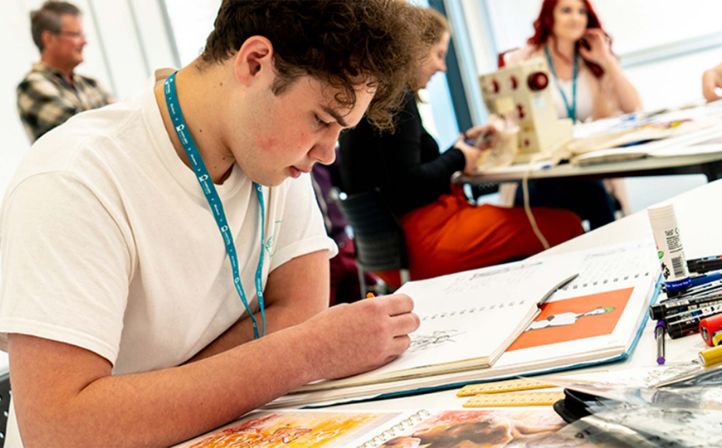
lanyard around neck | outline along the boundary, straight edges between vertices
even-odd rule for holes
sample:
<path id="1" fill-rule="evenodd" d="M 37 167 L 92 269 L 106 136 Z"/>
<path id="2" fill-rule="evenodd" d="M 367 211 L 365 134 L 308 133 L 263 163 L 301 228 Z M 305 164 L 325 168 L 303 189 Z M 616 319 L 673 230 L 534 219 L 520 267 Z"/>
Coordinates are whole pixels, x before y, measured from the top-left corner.
<path id="1" fill-rule="evenodd" d="M 574 57 L 572 85 L 572 101 L 570 103 L 564 91 L 560 86 L 558 77 L 548 48 L 546 45 L 544 49 L 547 61 L 552 74 L 555 80 L 555 83 L 564 103 L 568 118 L 572 119 L 575 124 L 577 120 L 576 116 L 577 96 L 576 94 L 577 90 L 578 66 L 578 54 L 575 50 Z"/>
<path id="2" fill-rule="evenodd" d="M 232 270 L 234 285 L 242 303 L 252 322 L 254 338 L 258 339 L 265 334 L 266 323 L 262 285 L 262 274 L 264 255 L 265 225 L 265 213 L 264 200 L 261 185 L 254 182 L 253 185 L 256 191 L 259 204 L 261 223 L 261 236 L 260 253 L 255 276 L 255 284 L 262 323 L 260 333 L 256 319 L 251 310 L 240 278 L 237 254 L 232 235 L 226 217 L 223 206 L 217 191 L 185 122 L 178 99 L 175 80 L 176 72 L 166 79 L 164 86 L 164 93 L 167 107 L 174 127 L 212 212 L 224 242 Z"/>

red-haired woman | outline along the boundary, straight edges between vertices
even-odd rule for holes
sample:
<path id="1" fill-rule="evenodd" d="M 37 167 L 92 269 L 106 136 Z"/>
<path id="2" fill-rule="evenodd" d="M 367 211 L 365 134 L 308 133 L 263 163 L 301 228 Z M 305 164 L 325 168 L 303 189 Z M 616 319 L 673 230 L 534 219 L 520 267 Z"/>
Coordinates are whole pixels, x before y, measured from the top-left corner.
<path id="1" fill-rule="evenodd" d="M 525 48 L 507 54 L 505 60 L 507 64 L 513 64 L 535 57 L 541 57 L 546 60 L 557 88 L 553 90 L 559 115 L 578 121 L 603 118 L 620 113 L 627 113 L 641 110 L 642 105 L 640 96 L 623 72 L 616 57 L 611 49 L 611 40 L 603 28 L 589 0 L 544 0 L 538 17 L 534 23 L 535 34 L 529 38 Z"/>
<path id="2" fill-rule="evenodd" d="M 596 13 L 588 0 L 543 0 L 539 16 L 534 23 L 535 34 L 528 39 L 526 47 L 507 54 L 504 61 L 508 65 L 517 64 L 529 59 L 540 57 L 545 60 L 553 79 L 553 98 L 560 117 L 567 117 L 576 122 L 599 119 L 617 114 L 637 111 L 642 109 L 641 99 L 637 91 L 624 74 L 617 58 L 612 51 L 610 38 L 604 30 Z M 573 182 L 534 182 L 530 196 L 532 205 L 565 208 L 570 209 L 589 221 L 593 229 L 614 219 L 614 204 L 600 182 L 585 181 Z M 517 193 L 517 202 L 521 199 Z"/>

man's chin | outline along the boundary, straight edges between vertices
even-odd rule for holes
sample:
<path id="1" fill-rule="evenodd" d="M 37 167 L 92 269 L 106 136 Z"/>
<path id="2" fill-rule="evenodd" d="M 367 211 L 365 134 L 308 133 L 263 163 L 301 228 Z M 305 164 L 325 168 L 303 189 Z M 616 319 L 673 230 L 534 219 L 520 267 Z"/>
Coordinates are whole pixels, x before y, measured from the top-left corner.
<path id="1" fill-rule="evenodd" d="M 286 179 L 291 178 L 291 176 L 285 175 L 287 176 L 279 177 L 268 178 L 258 179 L 251 179 L 256 183 L 263 186 L 271 188 L 272 187 L 276 187 L 282 184 Z"/>

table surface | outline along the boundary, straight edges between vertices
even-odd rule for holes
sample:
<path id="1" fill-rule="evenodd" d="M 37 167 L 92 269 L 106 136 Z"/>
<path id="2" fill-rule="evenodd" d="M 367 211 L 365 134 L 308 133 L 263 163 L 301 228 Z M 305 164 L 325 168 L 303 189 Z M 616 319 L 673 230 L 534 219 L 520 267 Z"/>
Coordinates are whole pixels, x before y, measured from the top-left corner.
<path id="1" fill-rule="evenodd" d="M 722 181 L 717 181 L 702 186 L 666 201 L 674 204 L 687 259 L 711 255 L 722 254 L 722 236 L 718 233 L 722 225 L 722 207 L 715 205 L 722 200 Z M 641 211 L 588 233 L 541 253 L 536 257 L 545 257 L 549 255 L 595 248 L 610 244 L 629 242 L 645 239 L 651 240 L 652 236 L 646 211 Z M 335 409 L 358 410 L 412 410 L 424 408 L 462 409 L 464 399 L 455 397 L 456 390 L 443 391 L 405 397 L 333 406 Z M 576 372 L 599 370 L 611 370 L 647 366 L 654 368 L 656 357 L 656 343 L 653 336 L 654 321 L 649 319 L 635 350 L 627 360 L 613 364 L 576 370 Z M 707 348 L 698 334 L 674 340 L 668 340 L 666 348 L 667 359 L 671 361 L 690 361 L 696 357 L 699 351 Z"/>
<path id="2" fill-rule="evenodd" d="M 718 153 L 694 154 L 670 157 L 652 157 L 616 162 L 603 163 L 581 166 L 566 163 L 547 168 L 527 170 L 520 166 L 516 166 L 509 170 L 472 175 L 463 175 L 456 178 L 457 182 L 475 184 L 520 181 L 528 170 L 528 179 L 575 178 L 606 178 L 648 176 L 670 174 L 706 174 L 709 180 L 716 180 L 722 171 L 722 152 Z"/>

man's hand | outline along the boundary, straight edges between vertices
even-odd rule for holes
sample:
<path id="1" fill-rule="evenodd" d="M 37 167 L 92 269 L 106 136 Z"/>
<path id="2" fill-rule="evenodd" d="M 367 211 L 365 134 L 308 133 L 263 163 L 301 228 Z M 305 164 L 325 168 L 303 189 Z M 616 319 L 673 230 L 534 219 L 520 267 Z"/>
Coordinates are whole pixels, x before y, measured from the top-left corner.
<path id="1" fill-rule="evenodd" d="M 718 88 L 722 88 L 722 63 L 720 65 L 714 68 L 707 70 L 703 73 L 702 84 L 704 98 L 708 101 L 713 101 L 721 99 L 722 97 L 717 91 Z"/>
<path id="2" fill-rule="evenodd" d="M 398 357 L 409 347 L 410 339 L 408 335 L 419 327 L 420 321 L 417 315 L 412 312 L 413 302 L 407 295 L 391 295 L 358 301 L 352 304 L 343 304 L 332 307 L 302 324 L 309 337 L 308 341 L 319 347 L 313 361 L 318 379 L 331 379 L 344 377 L 374 369 L 383 365 Z"/>

